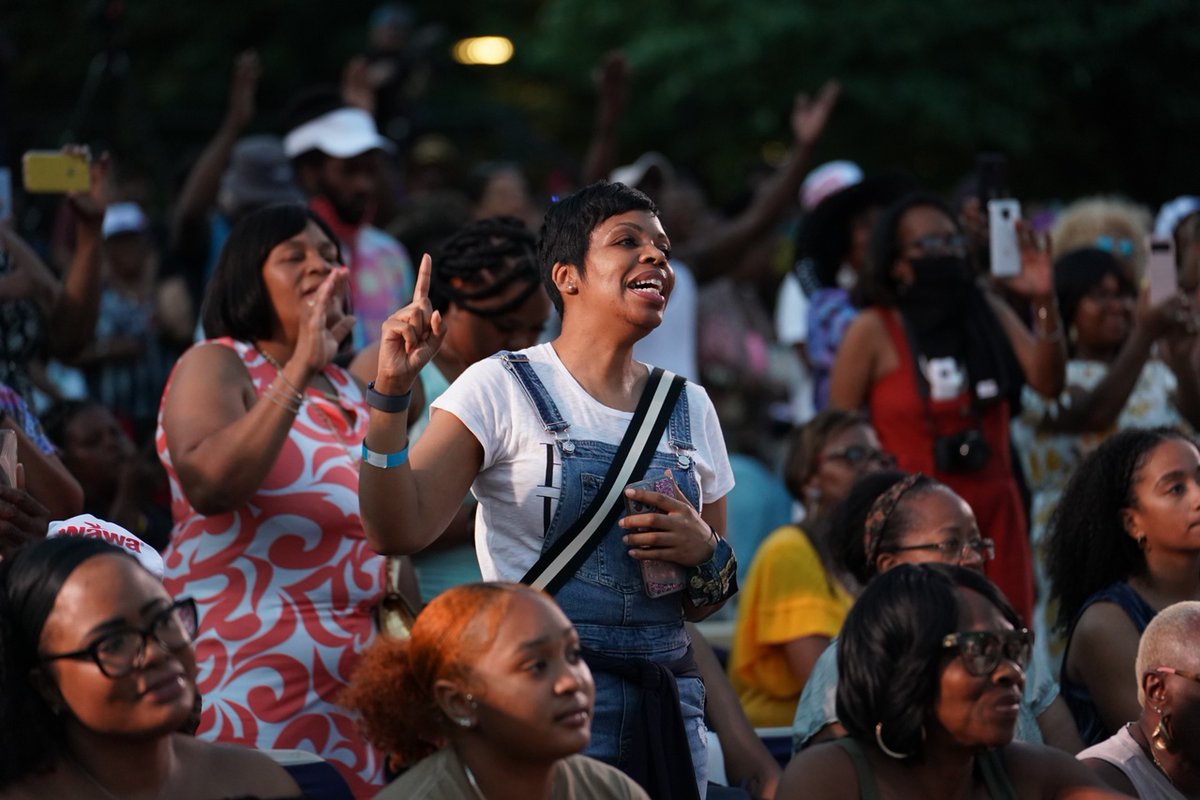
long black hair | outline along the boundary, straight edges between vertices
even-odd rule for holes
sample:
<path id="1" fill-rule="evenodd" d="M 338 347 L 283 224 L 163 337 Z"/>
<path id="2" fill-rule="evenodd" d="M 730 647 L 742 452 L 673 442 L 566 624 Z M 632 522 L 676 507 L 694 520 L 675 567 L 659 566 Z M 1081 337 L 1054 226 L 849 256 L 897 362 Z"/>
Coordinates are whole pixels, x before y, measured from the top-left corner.
<path id="1" fill-rule="evenodd" d="M 50 770 L 66 748 L 63 715 L 55 713 L 46 697 L 33 682 L 32 676 L 41 669 L 39 649 L 43 627 L 64 584 L 78 566 L 97 555 L 115 555 L 132 558 L 126 551 L 99 539 L 63 536 L 42 540 L 23 548 L 0 563 L 0 721 L 0 791 L 32 772 Z"/>
<path id="2" fill-rule="evenodd" d="M 1161 427 L 1152 429 L 1128 429 L 1114 434 L 1081 461 L 1064 490 L 1051 520 L 1046 545 L 1046 568 L 1051 584 L 1051 597 L 1058 600 L 1057 628 L 1067 630 L 1090 595 L 1113 584 L 1144 573 L 1147 568 L 1146 556 L 1126 529 L 1123 514 L 1126 509 L 1136 508 L 1135 484 L 1150 452 L 1164 442 L 1173 439 L 1192 442 L 1176 429 Z"/>

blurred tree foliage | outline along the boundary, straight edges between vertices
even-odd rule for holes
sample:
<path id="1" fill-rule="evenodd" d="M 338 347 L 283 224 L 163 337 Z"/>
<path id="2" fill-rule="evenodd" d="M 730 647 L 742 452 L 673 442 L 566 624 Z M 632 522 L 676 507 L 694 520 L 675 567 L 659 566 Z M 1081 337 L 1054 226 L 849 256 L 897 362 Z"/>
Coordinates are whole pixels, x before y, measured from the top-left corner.
<path id="1" fill-rule="evenodd" d="M 411 0 L 416 23 L 438 25 L 429 92 L 413 122 L 415 131 L 448 132 L 468 159 L 505 157 L 526 161 L 535 179 L 574 167 L 587 146 L 594 115 L 593 71 L 607 50 L 624 49 L 634 70 L 620 147 L 623 161 L 657 148 L 703 179 L 720 199 L 738 194 L 749 169 L 789 140 L 788 113 L 796 91 L 814 91 L 829 75 L 841 78 L 845 93 L 817 157 L 855 159 L 868 168 L 905 166 L 937 188 L 949 189 L 984 149 L 1008 153 L 1015 189 L 1025 197 L 1069 197 L 1096 191 L 1121 191 L 1153 204 L 1178 193 L 1200 191 L 1200 159 L 1192 158 L 1200 108 L 1190 69 L 1200 51 L 1200 4 L 1189 0 L 1068 0 L 1059 4 L 1036 0 L 863 0 L 654 0 L 464 0 L 458 3 Z M 0 157 L 15 168 L 23 148 L 56 146 L 69 136 L 109 145 L 154 179 L 165 197 L 174 191 L 189 163 L 222 118 L 232 56 L 245 47 L 258 47 L 264 72 L 254 130 L 278 130 L 281 110 L 294 91 L 316 82 L 336 81 L 346 60 L 366 46 L 366 22 L 376 0 L 316 4 L 299 0 L 211 0 L 201 3 L 164 3 L 153 0 L 3 0 L 0 20 Z M 460 35 L 506 34 L 517 44 L 516 60 L 501 68 L 466 68 L 450 62 L 449 47 Z"/>

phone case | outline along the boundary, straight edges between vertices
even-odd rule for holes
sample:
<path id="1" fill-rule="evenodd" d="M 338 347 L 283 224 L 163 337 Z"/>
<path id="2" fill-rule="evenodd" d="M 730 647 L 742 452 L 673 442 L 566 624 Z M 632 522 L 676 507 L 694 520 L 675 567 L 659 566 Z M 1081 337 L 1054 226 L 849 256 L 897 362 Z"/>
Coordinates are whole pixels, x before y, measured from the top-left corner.
<path id="1" fill-rule="evenodd" d="M 654 559 L 640 561 L 644 587 L 647 596 L 654 598 L 665 596 L 681 591 L 685 588 L 686 573 L 682 565 Z M 629 484 L 628 488 L 651 491 L 670 496 L 674 494 L 674 484 L 671 478 L 665 475 Z M 660 509 L 626 498 L 627 515 L 649 512 L 656 512 Z"/>
<path id="2" fill-rule="evenodd" d="M 5 428 L 0 430 L 0 485 L 11 487 L 16 487 L 17 445 L 17 438 L 16 431 Z"/>
<path id="3" fill-rule="evenodd" d="M 1021 217 L 1020 202 L 1014 199 L 988 200 L 989 235 L 990 247 L 990 271 L 993 276 L 1003 278 L 1015 277 L 1021 274 L 1021 257 L 1016 228 L 1016 223 Z"/>
<path id="4" fill-rule="evenodd" d="M 1172 239 L 1151 236 L 1147 241 L 1147 249 L 1148 255 L 1146 271 L 1149 290 L 1149 301 L 1152 306 L 1157 305 L 1174 295 L 1178 290 L 1178 283 L 1174 253 L 1174 243 Z"/>
<path id="5" fill-rule="evenodd" d="M 82 155 L 72 155 L 54 151 L 30 151 L 24 154 L 22 161 L 24 187 L 26 191 L 36 193 L 64 193 L 76 191 L 87 191 L 90 187 L 90 174 L 87 159 Z"/>

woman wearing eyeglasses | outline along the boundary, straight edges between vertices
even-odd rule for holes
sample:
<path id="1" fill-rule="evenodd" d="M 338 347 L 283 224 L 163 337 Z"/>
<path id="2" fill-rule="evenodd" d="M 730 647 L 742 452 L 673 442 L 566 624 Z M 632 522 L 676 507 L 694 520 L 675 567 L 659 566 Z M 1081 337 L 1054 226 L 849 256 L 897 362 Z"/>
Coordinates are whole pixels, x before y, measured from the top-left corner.
<path id="1" fill-rule="evenodd" d="M 1102 741 L 1139 714 L 1138 695 L 1130 681 L 1142 632 L 1159 611 L 1175 603 L 1200 599 L 1200 452 L 1190 438 L 1172 428 L 1125 430 L 1109 438 L 1083 460 L 1062 495 L 1047 540 L 1046 566 L 1052 589 L 1051 601 L 1058 603 L 1057 626 L 1067 634 L 1061 677 L 1062 691 L 1086 745 Z"/>
<path id="2" fill-rule="evenodd" d="M 790 761 L 776 795 L 777 800 L 899 797 L 1082 798 L 1122 797 L 1104 786 L 1072 757 L 1051 748 L 1012 742 L 1033 638 L 1004 596 L 978 572 L 952 565 L 899 565 L 870 584 L 848 616 L 839 641 L 838 712 L 850 736 L 805 750 Z"/>
<path id="3" fill-rule="evenodd" d="M 1143 633 L 1138 649 L 1136 668 L 1141 713 L 1136 720 L 1123 726 L 1110 738 L 1080 753 L 1078 757 L 1114 788 L 1146 800 L 1181 800 L 1200 796 L 1200 684 L 1200 602 L 1186 601 L 1167 607 L 1152 620 Z"/>
<path id="4" fill-rule="evenodd" d="M 190 599 L 173 602 L 161 584 L 127 552 L 99 539 L 64 537 L 41 540 L 0 563 L 0 720 L 0 798 L 78 798 L 110 800 L 157 797 L 208 799 L 234 796 L 286 797 L 300 794 L 294 780 L 268 757 L 250 750 L 207 743 L 177 732 L 190 717 L 194 701 L 196 664 L 191 642 L 196 630 L 196 607 Z"/>
<path id="5" fill-rule="evenodd" d="M 1058 258 L 1054 266 L 1056 292 L 1070 351 L 1064 393 L 1051 401 L 1026 388 L 1023 394 L 1021 415 L 1015 419 L 1011 430 L 1031 495 L 1031 541 L 1037 559 L 1038 607 L 1033 621 L 1041 644 L 1050 645 L 1050 652 L 1061 656 L 1061 643 L 1052 639 L 1053 611 L 1045 606 L 1049 591 L 1043 556 L 1045 534 L 1056 504 L 1081 459 L 1115 431 L 1128 428 L 1168 426 L 1190 431 L 1200 425 L 1200 377 L 1190 362 L 1197 341 L 1193 305 L 1181 292 L 1151 307 L 1146 293 L 1140 298 L 1117 257 L 1100 249 L 1083 247 Z"/>
<path id="6" fill-rule="evenodd" d="M 997 542 L 998 559 L 988 565 L 988 573 L 1027 619 L 1033 608 L 1033 582 L 1025 513 L 1014 476 L 1009 441 L 1010 414 L 1025 383 L 1044 396 L 1055 397 L 1062 390 L 1065 352 L 1048 256 L 1028 228 L 1020 227 L 1023 274 L 1006 282 L 1007 288 L 1030 299 L 1035 318 L 1032 331 L 1005 303 L 980 288 L 968 259 L 966 241 L 950 210 L 935 196 L 914 193 L 882 213 L 872 233 L 867 292 L 870 305 L 849 328 L 831 374 L 831 406 L 848 409 L 866 408 L 885 450 L 895 454 L 901 469 L 933 475 L 966 500 L 977 516 L 981 530 Z"/>
<path id="7" fill-rule="evenodd" d="M 858 477 L 892 464 L 891 456 L 881 451 L 874 431 L 859 413 L 831 409 L 823 411 L 791 436 L 783 474 L 790 493 L 804 506 L 803 529 L 799 523 L 783 526 L 772 532 L 758 548 L 739 596 L 738 614 L 728 666 L 729 676 L 748 719 L 757 727 L 787 726 L 791 723 L 800 694 L 816 661 L 840 628 L 858 585 L 835 569 L 830 552 L 828 513 L 845 496 Z"/>
<path id="8" fill-rule="evenodd" d="M 878 576 L 902 564 L 937 563 L 958 565 L 981 573 L 996 552 L 993 540 L 981 536 L 970 507 L 947 486 L 922 474 L 908 475 L 890 470 L 863 476 L 833 513 L 831 520 L 834 563 L 839 570 L 850 575 L 858 586 L 869 586 Z M 1046 663 L 1036 659 L 1027 676 L 1016 725 L 1017 740 L 1048 744 L 1072 753 L 1081 748 L 1067 707 L 1058 696 L 1058 686 Z M 797 749 L 845 734 L 835 702 L 838 682 L 838 648 L 832 643 L 818 659 L 798 703 L 793 724 L 793 746 Z"/>

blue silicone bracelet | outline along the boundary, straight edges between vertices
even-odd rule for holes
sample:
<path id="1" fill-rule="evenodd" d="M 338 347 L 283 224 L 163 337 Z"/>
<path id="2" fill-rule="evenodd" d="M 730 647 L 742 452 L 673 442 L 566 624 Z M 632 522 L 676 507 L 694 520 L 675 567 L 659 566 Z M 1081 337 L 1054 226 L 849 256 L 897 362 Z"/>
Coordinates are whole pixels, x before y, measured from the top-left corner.
<path id="1" fill-rule="evenodd" d="M 400 466 L 406 463 L 408 459 L 408 446 L 397 452 L 388 454 L 376 452 L 368 448 L 365 441 L 362 446 L 362 457 L 364 462 L 381 469 L 388 469 Z"/>

